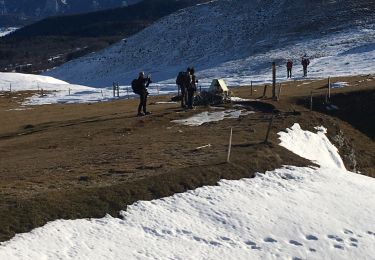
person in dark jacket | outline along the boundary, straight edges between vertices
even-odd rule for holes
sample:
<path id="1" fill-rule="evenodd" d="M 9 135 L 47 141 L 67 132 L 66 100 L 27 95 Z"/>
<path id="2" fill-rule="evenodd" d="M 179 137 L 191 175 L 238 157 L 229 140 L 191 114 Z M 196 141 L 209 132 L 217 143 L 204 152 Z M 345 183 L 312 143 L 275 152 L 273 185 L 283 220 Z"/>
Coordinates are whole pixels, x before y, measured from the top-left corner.
<path id="1" fill-rule="evenodd" d="M 191 76 L 190 72 L 191 70 L 189 66 L 184 74 L 182 87 L 181 89 L 182 99 L 181 103 L 182 107 L 188 107 L 188 96 L 191 83 Z"/>
<path id="2" fill-rule="evenodd" d="M 188 100 L 187 104 L 189 109 L 193 109 L 193 105 L 194 93 L 196 92 L 197 88 L 196 83 L 198 82 L 195 75 L 195 71 L 194 68 L 190 68 L 190 84 L 188 85 L 187 92 L 187 96 Z"/>
<path id="3" fill-rule="evenodd" d="M 288 59 L 286 67 L 287 67 L 287 78 L 292 78 L 292 71 L 293 63 L 291 59 Z"/>
<path id="4" fill-rule="evenodd" d="M 151 82 L 151 81 L 150 77 L 146 77 L 144 72 L 143 71 L 139 73 L 139 76 L 137 80 L 137 84 L 139 84 L 139 88 L 140 102 L 138 108 L 138 116 L 142 116 L 146 115 L 151 114 L 151 113 L 147 111 L 146 107 L 147 101 L 147 97 L 149 94 L 147 90 L 147 88 Z"/>
<path id="5" fill-rule="evenodd" d="M 303 77 L 306 77 L 307 75 L 307 68 L 310 63 L 310 62 L 306 55 L 305 55 L 302 57 L 301 64 L 303 67 Z"/>

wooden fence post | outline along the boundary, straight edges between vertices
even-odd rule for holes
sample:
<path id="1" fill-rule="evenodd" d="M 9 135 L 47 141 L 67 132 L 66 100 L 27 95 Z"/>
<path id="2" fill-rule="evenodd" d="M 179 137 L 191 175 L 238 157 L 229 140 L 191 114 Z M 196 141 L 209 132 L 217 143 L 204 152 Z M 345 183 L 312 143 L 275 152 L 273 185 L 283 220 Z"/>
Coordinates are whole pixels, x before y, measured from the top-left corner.
<path id="1" fill-rule="evenodd" d="M 113 97 L 115 97 L 115 93 L 116 87 L 114 81 L 113 83 Z"/>
<path id="2" fill-rule="evenodd" d="M 227 163 L 231 162 L 230 161 L 230 157 L 231 151 L 232 140 L 233 128 L 231 128 L 229 142 L 228 150 L 227 159 Z"/>
<path id="3" fill-rule="evenodd" d="M 310 97 L 310 111 L 314 110 L 313 109 L 313 93 L 311 90 Z"/>
<path id="4" fill-rule="evenodd" d="M 279 101 L 280 99 L 281 92 L 282 86 L 281 82 L 279 85 L 277 100 Z"/>
<path id="5" fill-rule="evenodd" d="M 267 85 L 266 83 L 264 87 L 263 96 L 261 97 L 265 98 L 266 97 Z"/>
<path id="6" fill-rule="evenodd" d="M 267 131 L 266 136 L 264 143 L 266 143 L 267 145 L 269 136 L 271 129 L 272 126 L 274 115 L 273 113 L 270 119 Z"/>
<path id="7" fill-rule="evenodd" d="M 272 99 L 275 100 L 276 100 L 276 63 L 274 62 L 272 62 Z"/>
<path id="8" fill-rule="evenodd" d="M 328 78 L 328 100 L 330 100 L 331 92 L 331 81 L 329 76 Z"/>
<path id="9" fill-rule="evenodd" d="M 251 80 L 251 96 L 253 96 L 253 82 Z"/>
<path id="10" fill-rule="evenodd" d="M 117 84 L 117 95 L 118 99 L 120 96 L 119 91 L 120 93 L 119 89 L 120 91 L 119 84 L 118 82 Z"/>

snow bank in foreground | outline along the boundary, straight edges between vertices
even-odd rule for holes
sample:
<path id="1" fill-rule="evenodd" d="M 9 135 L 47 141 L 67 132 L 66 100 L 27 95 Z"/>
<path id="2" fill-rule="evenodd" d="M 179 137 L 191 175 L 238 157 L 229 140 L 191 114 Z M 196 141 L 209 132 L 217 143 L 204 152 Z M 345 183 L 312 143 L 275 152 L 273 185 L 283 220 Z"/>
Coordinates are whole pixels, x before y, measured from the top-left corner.
<path id="1" fill-rule="evenodd" d="M 186 119 L 177 120 L 173 120 L 172 122 L 188 126 L 199 126 L 205 123 L 214 122 L 220 121 L 226 119 L 231 119 L 238 118 L 242 115 L 246 115 L 251 113 L 255 113 L 253 111 L 247 112 L 249 111 L 237 110 L 227 110 L 223 111 L 215 112 L 210 112 L 206 111 Z"/>
<path id="2" fill-rule="evenodd" d="M 313 159 L 324 167 L 319 168 L 287 166 L 264 174 L 258 174 L 256 178 L 233 181 L 222 180 L 218 186 L 201 188 L 159 200 L 141 201 L 129 207 L 126 212 L 122 212 L 123 220 L 107 216 L 101 219 L 61 220 L 52 222 L 27 234 L 21 234 L 0 246 L 0 259 L 372 259 L 375 254 L 375 223 L 373 219 L 375 208 L 372 198 L 375 191 L 375 183 L 373 179 L 345 171 L 337 161 L 337 150 L 328 143 L 322 131 L 316 134 L 302 130 L 296 124 L 285 133 L 280 133 L 283 145 L 302 156 Z M 321 154 L 321 144 L 328 153 Z"/>

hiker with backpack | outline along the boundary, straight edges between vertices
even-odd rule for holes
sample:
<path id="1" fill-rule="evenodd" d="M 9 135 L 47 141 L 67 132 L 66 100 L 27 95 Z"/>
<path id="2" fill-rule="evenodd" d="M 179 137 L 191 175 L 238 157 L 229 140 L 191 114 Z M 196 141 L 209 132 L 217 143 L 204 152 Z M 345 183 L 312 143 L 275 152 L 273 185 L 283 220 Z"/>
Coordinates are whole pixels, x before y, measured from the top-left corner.
<path id="1" fill-rule="evenodd" d="M 185 94 L 182 96 L 184 104 L 186 105 L 182 106 L 186 108 L 190 105 L 188 104 L 189 102 L 188 95 L 192 93 L 190 92 L 189 92 L 191 88 L 192 79 L 191 74 L 191 70 L 189 66 L 184 74 L 183 81 L 183 87 Z"/>
<path id="2" fill-rule="evenodd" d="M 286 67 L 287 67 L 287 78 L 292 78 L 292 71 L 293 63 L 291 59 L 288 59 Z"/>
<path id="3" fill-rule="evenodd" d="M 189 109 L 193 109 L 193 104 L 194 94 L 197 90 L 196 82 L 197 84 L 198 80 L 196 79 L 194 67 L 190 68 L 190 84 L 188 84 L 187 91 L 187 98 L 188 100 L 187 105 Z"/>
<path id="4" fill-rule="evenodd" d="M 140 97 L 140 102 L 138 108 L 138 112 L 137 116 L 142 116 L 146 115 L 151 114 L 151 113 L 147 111 L 146 107 L 147 101 L 147 97 L 149 94 L 147 90 L 147 88 L 151 82 L 150 76 L 146 77 L 144 72 L 143 71 L 139 73 L 139 75 L 138 79 L 134 79 L 131 84 L 134 93 L 139 95 Z"/>
<path id="5" fill-rule="evenodd" d="M 303 67 L 303 77 L 307 77 L 307 68 L 310 63 L 310 62 L 306 55 L 305 55 L 302 57 L 301 64 Z"/>
<path id="6" fill-rule="evenodd" d="M 184 108 L 187 102 L 186 93 L 186 89 L 184 87 L 184 79 L 186 76 L 186 72 L 180 71 L 182 72 L 179 72 L 177 77 L 176 79 L 176 83 L 178 87 L 181 91 L 181 107 Z"/>

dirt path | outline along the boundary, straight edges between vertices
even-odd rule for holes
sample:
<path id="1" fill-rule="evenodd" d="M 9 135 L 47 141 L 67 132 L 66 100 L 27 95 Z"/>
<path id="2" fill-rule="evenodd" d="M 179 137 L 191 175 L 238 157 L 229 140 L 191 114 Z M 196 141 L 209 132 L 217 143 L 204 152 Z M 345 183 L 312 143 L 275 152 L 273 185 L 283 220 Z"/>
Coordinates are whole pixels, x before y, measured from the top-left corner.
<path id="1" fill-rule="evenodd" d="M 118 211 L 137 200 L 158 198 L 204 185 L 214 185 L 221 179 L 236 179 L 253 176 L 257 172 L 263 172 L 288 164 L 303 166 L 311 163 L 289 152 L 278 145 L 277 133 L 297 122 L 308 130 L 320 125 L 327 127 L 329 136 L 339 148 L 347 167 L 374 177 L 375 160 L 374 156 L 375 146 L 373 138 L 364 127 L 353 127 L 344 115 L 333 115 L 324 110 L 320 97 L 326 81 L 292 82 L 283 85 L 280 102 L 276 102 L 266 98 L 256 102 L 243 102 L 244 109 L 256 112 L 236 119 L 227 119 L 216 123 L 212 122 L 198 127 L 181 126 L 170 121 L 177 119 L 183 119 L 200 112 L 215 109 L 211 108 L 199 108 L 193 111 L 183 111 L 174 104 L 156 104 L 157 101 L 167 101 L 170 97 L 151 97 L 149 109 L 154 113 L 148 117 L 135 118 L 137 100 L 123 100 L 112 102 L 90 104 L 38 106 L 27 110 L 8 110 L 18 108 L 20 100 L 32 93 L 3 94 L 0 98 L 0 150 L 1 154 L 0 169 L 0 240 L 5 240 L 20 232 L 24 232 L 58 218 L 102 217 L 107 213 L 117 215 Z M 367 91 L 374 94 L 375 82 L 368 76 L 338 79 L 349 82 L 349 87 L 332 90 L 332 100 L 340 94 L 350 93 L 350 99 Z M 245 98 L 256 98 L 263 92 L 263 87 L 255 87 L 256 93 L 251 97 L 249 87 L 234 88 L 235 95 Z M 231 163 L 226 163 L 226 155 L 229 132 L 233 126 L 233 143 Z M 307 100 L 311 90 L 315 91 L 318 112 L 309 112 Z M 270 144 L 263 143 L 270 116 L 277 111 L 270 137 Z M 371 107 L 371 95 L 364 95 L 360 100 Z M 345 98 L 340 98 L 340 108 L 344 108 Z M 195 149 L 208 144 L 212 146 L 202 149 Z M 352 106 L 349 100 L 347 106 Z"/>

